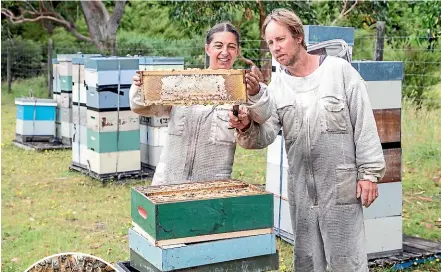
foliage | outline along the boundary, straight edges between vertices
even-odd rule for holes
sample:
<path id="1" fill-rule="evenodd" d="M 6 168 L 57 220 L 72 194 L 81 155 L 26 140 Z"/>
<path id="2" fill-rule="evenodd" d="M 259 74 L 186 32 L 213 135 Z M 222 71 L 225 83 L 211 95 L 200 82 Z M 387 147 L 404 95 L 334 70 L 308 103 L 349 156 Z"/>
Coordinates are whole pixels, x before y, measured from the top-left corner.
<path id="1" fill-rule="evenodd" d="M 385 48 L 385 59 L 387 60 L 404 61 L 405 77 L 403 83 L 403 97 L 408 98 L 413 101 L 418 105 L 421 105 L 426 102 L 429 102 L 430 106 L 435 107 L 441 106 L 441 102 L 431 101 L 427 99 L 434 98 L 434 86 L 441 82 L 441 50 L 425 50 L 429 47 L 429 42 L 414 41 L 410 40 L 406 41 L 400 39 L 397 41 L 391 41 Z"/>
<path id="2" fill-rule="evenodd" d="M 1 55 L 1 75 L 2 81 L 6 80 L 7 72 L 7 67 L 8 51 L 11 59 L 11 72 L 13 80 L 20 78 L 27 78 L 34 77 L 43 73 L 45 68 L 45 65 L 43 57 L 43 48 L 37 43 L 30 40 L 25 40 L 20 37 L 17 37 L 11 40 L 2 40 L 1 47 L 2 48 Z"/>
<path id="3" fill-rule="evenodd" d="M 184 25 L 183 25 L 178 22 L 173 23 L 169 17 L 170 12 L 168 6 L 161 6 L 157 3 L 148 1 L 149 2 L 141 1 L 133 1 L 126 4 L 125 14 L 121 22 L 119 33 L 132 32 L 147 38 L 153 39 L 160 38 L 158 39 L 174 40 L 187 39 L 193 36 L 193 33 L 188 33 Z"/>
<path id="4" fill-rule="evenodd" d="M 157 38 L 155 39 L 150 39 L 149 37 L 143 36 L 133 32 L 125 32 L 121 31 L 117 41 L 118 45 L 117 49 L 120 56 L 130 55 L 153 56 L 173 56 L 184 57 L 185 61 L 185 67 L 196 67 L 203 68 L 204 62 L 204 50 L 202 38 L 196 36 L 192 39 L 184 40 L 169 40 Z"/>

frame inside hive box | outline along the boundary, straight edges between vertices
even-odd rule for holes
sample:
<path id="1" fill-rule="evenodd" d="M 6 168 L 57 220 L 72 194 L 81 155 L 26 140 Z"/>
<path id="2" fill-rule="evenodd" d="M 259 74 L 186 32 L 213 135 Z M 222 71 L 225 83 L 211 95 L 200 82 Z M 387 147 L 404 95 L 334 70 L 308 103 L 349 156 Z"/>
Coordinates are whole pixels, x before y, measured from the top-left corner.
<path id="1" fill-rule="evenodd" d="M 191 69 L 187 70 L 157 71 L 137 71 L 141 80 L 142 99 L 145 105 L 188 105 L 201 104 L 205 105 L 210 104 L 243 104 L 247 102 L 247 95 L 245 81 L 245 70 L 237 69 L 231 69 L 227 70 L 223 69 L 215 70 Z"/>
<path id="2" fill-rule="evenodd" d="M 161 246 L 224 239 L 271 233 L 273 224 L 273 196 L 261 188 L 238 180 L 229 179 L 225 180 L 181 184 L 177 185 L 157 186 L 147 186 L 133 187 L 131 191 L 131 212 L 134 228 L 146 238 L 157 246 Z"/>

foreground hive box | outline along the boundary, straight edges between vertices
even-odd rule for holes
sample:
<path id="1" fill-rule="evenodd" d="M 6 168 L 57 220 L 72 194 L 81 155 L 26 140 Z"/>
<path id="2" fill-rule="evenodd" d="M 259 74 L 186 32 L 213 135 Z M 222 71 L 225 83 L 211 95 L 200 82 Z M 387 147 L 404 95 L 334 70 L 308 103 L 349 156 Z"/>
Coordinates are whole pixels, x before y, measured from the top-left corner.
<path id="1" fill-rule="evenodd" d="M 129 229 L 129 246 L 132 251 L 137 254 L 144 264 L 149 264 L 160 271 L 174 271 L 189 268 L 197 269 L 198 267 L 238 260 L 250 260 L 259 256 L 264 257 L 275 256 L 277 247 L 274 233 L 213 241 L 185 244 L 180 244 L 171 246 L 157 247 L 139 233 L 132 229 Z M 211 270 L 204 271 L 228 271 L 225 269 L 216 269 L 213 265 Z M 240 266 L 240 269 L 231 271 L 251 271 Z M 139 271 L 153 271 L 145 268 Z M 260 270 L 253 271 L 265 271 L 264 269 Z M 134 262 L 139 264 L 139 260 Z M 274 264 L 272 268 L 277 268 Z"/>
<path id="2" fill-rule="evenodd" d="M 162 186 L 145 186 L 132 188 L 131 197 L 131 207 L 132 219 L 137 231 L 142 231 L 144 235 L 157 245 L 173 244 L 178 242 L 203 241 L 260 234 L 270 233 L 273 226 L 273 196 L 259 187 L 235 180 L 218 181 Z M 191 241 L 191 237 L 196 238 Z"/>
<path id="3" fill-rule="evenodd" d="M 193 69 L 189 70 L 157 71 L 137 71 L 141 78 L 143 98 L 146 105 L 181 105 L 204 104 L 242 104 L 247 102 L 247 98 L 245 82 L 245 70 L 208 70 Z"/>

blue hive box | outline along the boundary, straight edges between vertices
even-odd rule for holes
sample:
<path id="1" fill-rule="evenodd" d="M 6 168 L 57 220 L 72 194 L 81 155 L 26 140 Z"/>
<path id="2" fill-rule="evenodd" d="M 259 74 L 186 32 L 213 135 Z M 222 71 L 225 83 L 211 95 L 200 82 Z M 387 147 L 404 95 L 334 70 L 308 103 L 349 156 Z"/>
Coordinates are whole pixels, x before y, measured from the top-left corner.
<path id="1" fill-rule="evenodd" d="M 355 29 L 352 27 L 346 27 L 328 26 L 308 25 L 304 25 L 305 41 L 308 46 L 309 45 L 331 40 L 336 39 L 341 39 L 345 41 L 350 47 L 354 46 L 354 33 Z"/>
<path id="2" fill-rule="evenodd" d="M 21 98 L 15 99 L 16 109 L 16 133 L 17 137 L 46 136 L 52 138 L 55 134 L 56 105 L 56 101 L 49 99 Z"/>
<path id="3" fill-rule="evenodd" d="M 121 85 L 119 91 L 117 85 L 110 85 L 108 86 L 98 86 L 98 88 L 95 86 L 87 86 L 87 108 L 92 110 L 99 111 L 106 111 L 117 110 L 118 106 L 118 92 L 119 94 L 119 110 L 130 110 L 129 99 L 129 95 L 130 85 Z"/>
<path id="4" fill-rule="evenodd" d="M 102 58 L 90 58 L 86 59 L 84 67 L 85 71 L 85 82 L 87 86 L 98 86 L 115 85 L 119 84 L 124 85 L 128 85 L 132 83 L 133 78 L 136 74 L 136 72 L 139 68 L 139 58 L 127 57 L 104 57 Z"/>

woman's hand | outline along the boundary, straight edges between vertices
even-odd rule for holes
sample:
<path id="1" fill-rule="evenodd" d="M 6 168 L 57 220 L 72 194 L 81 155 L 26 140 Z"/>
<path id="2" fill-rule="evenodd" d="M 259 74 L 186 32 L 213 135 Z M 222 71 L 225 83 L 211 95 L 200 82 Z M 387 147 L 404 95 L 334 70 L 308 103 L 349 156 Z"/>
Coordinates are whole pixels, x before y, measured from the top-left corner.
<path id="1" fill-rule="evenodd" d="M 263 76 L 261 72 L 256 66 L 252 66 L 251 71 L 247 72 L 245 76 L 246 86 L 248 95 L 252 95 L 251 96 L 255 95 L 260 91 L 260 87 L 259 82 L 263 82 Z"/>

